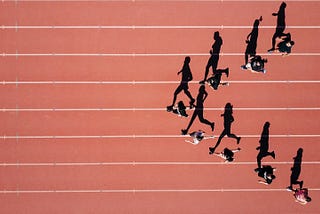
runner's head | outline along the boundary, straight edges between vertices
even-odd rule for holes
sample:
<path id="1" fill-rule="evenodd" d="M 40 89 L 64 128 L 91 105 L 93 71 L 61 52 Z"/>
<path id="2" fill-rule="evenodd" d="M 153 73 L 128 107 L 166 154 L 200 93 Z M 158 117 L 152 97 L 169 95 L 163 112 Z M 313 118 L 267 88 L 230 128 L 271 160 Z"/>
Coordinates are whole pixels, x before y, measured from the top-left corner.
<path id="1" fill-rule="evenodd" d="M 185 59 L 184 63 L 187 64 L 189 64 L 191 60 L 192 59 L 188 56 L 186 56 Z"/>
<path id="2" fill-rule="evenodd" d="M 286 7 L 286 3 L 284 2 L 282 2 L 281 6 L 280 4 L 280 9 L 285 9 Z"/>
<path id="3" fill-rule="evenodd" d="M 214 39 L 216 40 L 220 37 L 219 32 L 220 31 L 216 31 L 215 33 L 214 31 Z"/>
<path id="4" fill-rule="evenodd" d="M 299 148 L 297 151 L 297 157 L 300 157 L 298 156 L 302 157 L 303 152 L 303 148 Z"/>
<path id="5" fill-rule="evenodd" d="M 268 129 L 270 126 L 270 122 L 266 121 L 268 122 L 265 122 L 264 127 L 264 129 Z"/>
<path id="6" fill-rule="evenodd" d="M 225 114 L 229 114 L 228 113 L 232 114 L 233 112 L 232 108 L 233 108 L 232 104 L 230 103 L 226 103 L 225 108 Z"/>
<path id="7" fill-rule="evenodd" d="M 253 26 L 255 28 L 257 28 L 259 25 L 260 21 L 262 21 L 262 15 L 260 18 L 255 20 Z"/>
<path id="8" fill-rule="evenodd" d="M 227 104 L 226 102 L 225 109 L 232 109 L 232 107 L 233 107 L 231 103 L 228 102 Z"/>

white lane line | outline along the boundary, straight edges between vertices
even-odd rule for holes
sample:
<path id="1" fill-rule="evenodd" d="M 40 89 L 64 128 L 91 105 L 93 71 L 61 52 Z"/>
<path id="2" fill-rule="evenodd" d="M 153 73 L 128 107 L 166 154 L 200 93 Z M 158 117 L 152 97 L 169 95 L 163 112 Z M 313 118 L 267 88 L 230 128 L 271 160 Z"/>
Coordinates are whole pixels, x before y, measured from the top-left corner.
<path id="1" fill-rule="evenodd" d="M 5 57 L 31 57 L 36 56 L 34 57 L 55 56 L 61 56 L 65 57 L 70 56 L 76 56 L 80 57 L 81 56 L 88 57 L 92 56 L 93 57 L 143 57 L 158 57 L 187 56 L 209 56 L 209 54 L 207 53 L 2 53 L 0 56 Z M 290 53 L 290 56 L 320 56 L 320 53 L 315 52 L 313 53 Z M 220 56 L 242 56 L 245 54 L 243 53 L 220 53 Z M 257 53 L 257 55 L 266 56 L 280 56 L 283 54 L 279 53 L 275 53 L 271 54 L 267 53 Z"/>
<path id="2" fill-rule="evenodd" d="M 88 2 L 88 0 L 2 0 L 2 2 L 6 1 L 7 2 L 15 2 L 17 5 L 18 1 L 20 2 Z M 198 2 L 221 2 L 219 3 L 228 2 L 257 2 L 261 1 L 266 2 L 273 2 L 277 1 L 281 2 L 281 0 L 196 0 Z M 149 0 L 93 0 L 91 1 L 106 2 L 129 2 L 133 3 L 138 2 L 142 2 L 151 1 Z M 171 1 L 178 2 L 194 2 L 195 0 L 157 0 L 154 2 L 173 2 Z M 320 0 L 318 0 L 286 0 L 286 2 L 316 2 Z"/>
<path id="3" fill-rule="evenodd" d="M 139 138 L 188 138 L 191 136 L 185 135 L 66 135 L 62 136 L 62 135 L 51 136 L 49 135 L 45 136 L 37 135 L 31 136 L 21 135 L 11 136 L 3 135 L 5 136 L 0 136 L 0 139 L 4 139 L 2 140 L 9 139 L 111 139 L 130 138 L 134 138 L 132 139 Z M 270 138 L 319 138 L 320 136 L 319 134 L 300 134 L 302 135 L 294 134 L 284 134 L 282 135 L 269 135 Z M 237 135 L 244 138 L 259 138 L 262 136 L 260 135 Z M 214 135 L 214 137 L 219 137 L 219 135 Z"/>
<path id="4" fill-rule="evenodd" d="M 109 25 L 54 25 L 14 25 L 16 26 L 8 25 L 2 25 L 0 28 L 4 30 L 7 29 L 133 29 L 131 30 L 140 29 L 251 29 L 252 25 L 245 26 L 217 25 L 113 25 L 115 26 Z M 320 26 L 316 25 L 312 25 L 308 26 L 296 25 L 297 26 L 291 25 L 293 26 L 286 26 L 286 28 L 293 29 L 319 29 L 320 27 Z M 273 29 L 277 26 L 259 26 L 260 29 Z"/>
<path id="5" fill-rule="evenodd" d="M 64 111 L 166 111 L 166 108 L 1 108 L 0 112 L 46 112 L 51 111 L 55 112 Z M 260 108 L 256 108 L 250 107 L 252 108 L 233 108 L 233 110 L 240 111 L 316 111 L 320 110 L 320 107 L 288 107 L 280 108 L 282 107 L 274 108 L 265 108 L 267 107 Z M 225 109 L 223 108 L 216 108 L 206 107 L 205 110 L 214 111 L 222 111 Z"/>
<path id="6" fill-rule="evenodd" d="M 167 162 L 137 162 L 133 161 L 131 162 L 58 162 L 28 163 L 0 163 L 0 167 L 35 167 L 48 166 L 52 167 L 59 166 L 63 167 L 64 166 L 119 166 L 126 165 L 130 166 L 143 165 L 255 165 L 258 163 L 254 162 L 232 162 L 227 164 L 223 162 Z M 293 165 L 293 162 L 265 162 L 262 164 L 283 165 Z M 320 161 L 304 161 L 300 164 L 307 165 L 316 165 L 320 164 Z"/>
<path id="7" fill-rule="evenodd" d="M 52 190 L 2 190 L 1 189 L 0 194 L 30 194 L 53 193 L 168 193 L 172 192 L 173 193 L 177 192 L 184 193 L 188 193 L 211 192 L 281 192 L 288 191 L 284 188 L 272 188 L 258 189 L 260 188 L 252 189 L 247 188 L 239 189 L 226 189 L 220 188 L 222 189 L 82 189 L 84 190 L 77 189 L 69 190 L 71 189 L 65 190 L 60 189 Z M 308 188 L 309 191 L 320 191 L 320 188 Z"/>
<path id="8" fill-rule="evenodd" d="M 181 82 L 179 81 L 134 81 L 136 80 L 130 81 L 7 81 L 3 80 L 5 81 L 0 81 L 0 86 L 3 85 L 14 85 L 43 84 L 128 84 L 132 85 L 139 84 L 178 84 Z M 320 83 L 320 80 L 263 80 L 235 80 L 227 81 L 231 84 L 292 84 L 296 83 L 297 84 L 308 83 L 312 84 L 313 83 Z M 188 83 L 193 84 L 199 84 L 199 81 L 191 81 Z"/>

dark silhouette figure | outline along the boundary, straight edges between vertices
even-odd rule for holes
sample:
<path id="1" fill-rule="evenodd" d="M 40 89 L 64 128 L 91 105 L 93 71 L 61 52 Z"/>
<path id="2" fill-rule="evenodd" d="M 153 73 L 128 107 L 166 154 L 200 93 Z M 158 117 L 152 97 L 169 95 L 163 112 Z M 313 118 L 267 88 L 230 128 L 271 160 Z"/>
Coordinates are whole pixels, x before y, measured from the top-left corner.
<path id="1" fill-rule="evenodd" d="M 293 46 L 295 43 L 295 42 L 291 40 L 291 34 L 289 33 L 284 36 L 282 37 L 281 38 L 282 41 L 277 44 L 277 47 L 275 51 L 278 52 L 282 53 L 283 56 L 288 55 L 291 53 L 291 50 Z"/>
<path id="2" fill-rule="evenodd" d="M 266 73 L 266 69 L 264 69 L 264 65 L 267 61 L 267 59 L 263 59 L 261 56 L 257 55 L 256 54 L 257 43 L 259 28 L 258 30 L 259 25 L 262 20 L 262 16 L 260 16 L 260 18 L 255 20 L 254 22 L 252 31 L 248 34 L 246 41 L 247 45 L 245 53 L 245 64 L 240 67 L 243 69 L 247 69 L 254 73 L 263 72 L 261 73 Z M 250 56 L 250 60 L 249 62 L 249 58 Z"/>
<path id="3" fill-rule="evenodd" d="M 213 138 L 215 137 L 213 136 L 206 136 L 204 131 L 200 130 L 196 131 L 195 131 L 189 134 L 190 136 L 191 138 L 192 136 L 193 141 L 187 140 L 184 141 L 187 142 L 188 142 L 194 145 L 200 144 L 199 143 L 203 140 Z"/>
<path id="4" fill-rule="evenodd" d="M 298 181 L 298 179 L 300 175 L 301 171 L 301 167 L 302 157 L 303 150 L 304 149 L 300 148 L 297 150 L 297 154 L 296 157 L 293 158 L 294 162 L 294 164 L 292 168 L 291 169 L 290 184 L 291 185 L 287 187 L 288 190 L 293 191 L 293 185 L 295 184 L 299 184 L 300 190 L 303 186 L 303 181 Z"/>
<path id="5" fill-rule="evenodd" d="M 234 153 L 238 152 L 242 149 L 239 148 L 235 149 L 231 149 L 225 148 L 222 152 L 218 153 L 212 153 L 212 154 L 217 156 L 225 160 L 225 162 L 233 162 L 234 160 Z"/>
<path id="6" fill-rule="evenodd" d="M 217 90 L 219 85 L 227 85 L 228 87 L 229 83 L 227 82 L 221 82 L 221 79 L 222 73 L 229 73 L 229 68 L 225 68 L 227 69 L 218 69 L 216 70 L 216 74 L 215 74 L 211 77 L 207 79 L 207 84 L 208 82 L 209 86 L 215 90 Z"/>
<path id="7" fill-rule="evenodd" d="M 259 180 L 258 182 L 263 184 L 268 185 L 272 183 L 272 181 L 277 177 L 273 174 L 276 169 L 269 165 L 266 165 L 261 168 L 255 169 L 255 172 L 257 172 L 259 177 L 263 178 L 265 180 Z"/>
<path id="8" fill-rule="evenodd" d="M 206 124 L 210 126 L 212 131 L 214 131 L 214 122 L 211 122 L 207 120 L 203 117 L 203 111 L 204 105 L 203 107 L 204 102 L 208 95 L 208 94 L 205 89 L 205 85 L 201 85 L 199 88 L 199 92 L 197 96 L 196 103 L 196 107 L 191 118 L 187 128 L 181 130 L 182 134 L 185 135 L 187 134 L 196 117 L 198 116 L 200 122 Z"/>
<path id="9" fill-rule="evenodd" d="M 227 76 L 227 78 L 229 74 L 229 70 L 217 70 L 217 69 L 221 47 L 223 43 L 222 39 L 218 31 L 217 30 L 214 34 L 214 37 L 213 37 L 215 41 L 213 45 L 212 44 L 212 48 L 210 51 L 210 55 L 211 55 L 206 66 L 205 71 L 205 75 L 203 80 L 199 82 L 201 83 L 199 84 L 204 84 L 207 79 L 209 72 L 210 67 L 212 67 L 213 74 L 220 74 L 225 73 Z"/>
<path id="10" fill-rule="evenodd" d="M 267 59 L 260 57 L 262 56 L 257 55 L 250 58 L 250 62 L 248 64 L 244 65 L 241 66 L 241 69 L 249 70 L 253 73 L 266 73 L 266 69 L 264 68 L 264 64 L 267 63 Z"/>
<path id="11" fill-rule="evenodd" d="M 247 47 L 246 46 L 245 57 L 245 66 L 248 62 L 249 56 L 252 57 L 254 57 L 256 54 L 257 43 L 259 28 L 259 24 L 262 20 L 262 16 L 260 16 L 260 18 L 255 20 L 254 22 L 252 31 L 249 33 L 246 39 Z"/>
<path id="12" fill-rule="evenodd" d="M 260 146 L 256 148 L 259 152 L 257 156 L 257 161 L 258 169 L 262 168 L 261 167 L 261 162 L 262 158 L 269 156 L 272 156 L 275 160 L 275 155 L 274 151 L 270 152 L 268 152 L 269 148 L 269 130 L 270 124 L 269 122 L 265 122 L 261 136 L 259 143 L 260 143 Z"/>
<path id="13" fill-rule="evenodd" d="M 226 135 L 231 138 L 233 138 L 237 140 L 237 144 L 241 143 L 240 142 L 241 137 L 237 137 L 236 135 L 231 133 L 231 125 L 234 120 L 233 115 L 233 107 L 230 102 L 225 105 L 225 109 L 224 114 L 221 114 L 222 117 L 224 117 L 224 129 L 220 135 L 218 140 L 215 146 L 213 147 L 209 147 L 210 152 L 208 153 L 210 154 L 214 153 L 215 150 L 219 145 L 223 137 L 227 136 Z"/>
<path id="14" fill-rule="evenodd" d="M 178 76 L 181 72 L 182 74 L 181 82 L 180 84 L 177 88 L 174 93 L 174 96 L 172 104 L 169 106 L 167 106 L 167 110 L 170 111 L 172 111 L 173 107 L 175 104 L 177 97 L 178 94 L 183 91 L 189 97 L 190 101 L 190 108 L 194 108 L 193 107 L 195 100 L 192 96 L 188 89 L 189 89 L 188 84 L 188 82 L 192 80 L 193 78 L 190 67 L 189 65 L 191 60 L 189 56 L 187 56 L 186 58 L 185 56 L 184 64 L 182 70 L 177 73 Z"/>
<path id="15" fill-rule="evenodd" d="M 179 115 L 177 116 L 188 117 L 188 114 L 186 112 L 186 107 L 183 102 L 184 101 L 179 101 L 177 106 L 174 106 L 170 109 L 167 108 L 168 113 L 169 112 L 172 111 L 173 113 Z"/>
<path id="16" fill-rule="evenodd" d="M 277 16 L 277 24 L 275 32 L 272 38 L 272 48 L 268 50 L 270 52 L 275 50 L 276 38 L 281 37 L 287 35 L 284 33 L 285 27 L 286 29 L 285 17 L 285 13 L 286 3 L 284 2 L 283 1 L 277 13 L 272 13 L 273 16 Z"/>

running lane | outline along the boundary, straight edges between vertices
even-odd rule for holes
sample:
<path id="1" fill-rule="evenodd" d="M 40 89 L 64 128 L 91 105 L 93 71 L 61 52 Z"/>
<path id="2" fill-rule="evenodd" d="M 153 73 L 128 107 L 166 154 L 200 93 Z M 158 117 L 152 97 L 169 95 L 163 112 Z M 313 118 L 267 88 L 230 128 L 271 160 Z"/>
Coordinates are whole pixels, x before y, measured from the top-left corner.
<path id="1" fill-rule="evenodd" d="M 270 47 L 276 18 L 270 15 L 278 10 L 282 1 L 202 1 L 198 2 L 180 1 L 96 1 L 92 2 L 76 1 L 1 1 L 0 6 L 0 65 L 1 69 L 0 104 L 0 178 L 1 212 L 6 213 L 73 213 L 209 213 L 215 211 L 222 213 L 266 213 L 271 210 L 278 213 L 320 213 L 317 202 L 320 198 L 319 183 L 319 101 L 319 76 L 316 68 L 319 56 L 319 44 L 310 42 L 319 36 L 319 12 L 320 5 L 318 1 L 287 1 L 287 30 L 296 42 L 291 56 L 283 57 L 265 53 Z M 194 81 L 190 85 L 190 90 L 195 97 L 199 86 L 197 82 L 203 77 L 213 34 L 216 29 L 220 32 L 224 42 L 218 68 L 230 67 L 230 86 L 214 91 L 207 87 L 209 95 L 205 103 L 204 117 L 216 122 L 215 137 L 196 146 L 183 142 L 191 137 L 180 135 L 180 129 L 186 127 L 190 118 L 181 118 L 166 112 L 165 107 L 172 101 L 172 94 L 181 79 L 176 74 L 181 68 L 185 55 L 190 54 Z M 214 145 L 223 127 L 222 115 L 224 105 L 230 101 L 234 106 L 233 132 L 243 138 L 238 146 L 233 139 L 223 139 L 217 153 L 225 147 L 233 148 L 242 147 L 233 164 L 225 164 L 217 157 L 208 155 L 208 147 Z M 268 58 L 267 74 L 254 74 L 238 69 L 244 60 L 245 38 L 251 30 L 253 21 L 261 15 L 264 19 L 261 24 L 257 51 Z M 258 184 L 258 178 L 254 171 L 258 145 L 263 123 L 270 120 L 270 150 L 276 150 L 276 160 L 269 157 L 263 159 L 263 164 L 269 164 L 277 168 L 275 181 L 269 186 Z M 304 207 L 296 203 L 291 193 L 284 191 L 289 182 L 293 158 L 300 147 L 304 149 L 300 178 L 309 189 L 313 201 Z M 195 120 L 191 130 L 202 129 L 211 135 L 210 128 Z M 188 101 L 182 93 L 178 99 Z"/>

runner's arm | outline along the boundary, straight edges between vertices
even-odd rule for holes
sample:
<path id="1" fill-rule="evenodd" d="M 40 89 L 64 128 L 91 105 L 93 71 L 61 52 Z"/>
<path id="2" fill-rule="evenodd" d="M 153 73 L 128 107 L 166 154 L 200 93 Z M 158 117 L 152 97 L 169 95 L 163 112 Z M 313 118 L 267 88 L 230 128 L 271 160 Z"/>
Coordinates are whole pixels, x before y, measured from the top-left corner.
<path id="1" fill-rule="evenodd" d="M 203 101 L 205 101 L 208 95 L 208 94 L 205 90 L 204 92 L 204 96 Z"/>

